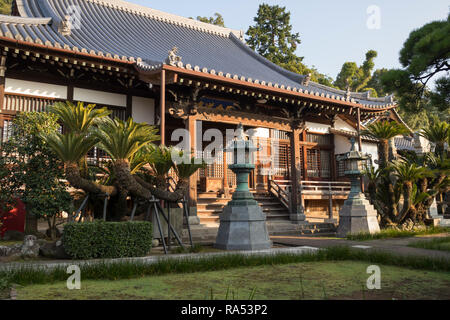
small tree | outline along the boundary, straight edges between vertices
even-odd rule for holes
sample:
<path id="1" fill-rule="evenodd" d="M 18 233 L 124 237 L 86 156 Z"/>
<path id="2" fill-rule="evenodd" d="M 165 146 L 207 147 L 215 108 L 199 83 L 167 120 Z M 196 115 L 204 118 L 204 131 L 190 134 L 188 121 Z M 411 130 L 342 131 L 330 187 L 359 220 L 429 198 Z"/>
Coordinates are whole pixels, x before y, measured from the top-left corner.
<path id="1" fill-rule="evenodd" d="M 25 203 L 26 211 L 25 234 L 37 234 L 37 219 L 41 217 L 47 219 L 51 237 L 56 238 L 56 216 L 63 211 L 71 211 L 71 196 L 66 190 L 66 186 L 60 181 L 63 177 L 63 169 L 62 164 L 40 136 L 56 132 L 59 127 L 56 116 L 48 113 L 27 112 L 18 114 L 13 121 L 11 139 L 2 145 L 0 160 L 1 167 L 0 172 L 0 190 L 2 206 L 7 208 L 14 207 L 18 198 Z"/>

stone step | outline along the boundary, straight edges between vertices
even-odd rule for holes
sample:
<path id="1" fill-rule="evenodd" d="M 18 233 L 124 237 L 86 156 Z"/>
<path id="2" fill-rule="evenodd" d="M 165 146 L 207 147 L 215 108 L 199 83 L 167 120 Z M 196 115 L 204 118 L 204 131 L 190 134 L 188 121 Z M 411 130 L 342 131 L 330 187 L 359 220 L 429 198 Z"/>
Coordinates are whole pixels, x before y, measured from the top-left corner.
<path id="1" fill-rule="evenodd" d="M 334 225 L 326 223 L 297 225 L 289 222 L 269 222 L 267 223 L 269 234 L 273 236 L 279 235 L 294 236 L 305 236 L 309 237 L 322 236 L 332 237 L 336 235 L 336 229 Z M 215 242 L 218 230 L 218 224 L 204 225 L 192 226 L 191 230 L 194 243 L 203 244 L 211 244 Z M 188 243 L 189 239 L 187 229 L 184 229 L 182 234 L 183 242 Z M 272 241 L 276 242 L 276 238 Z"/>

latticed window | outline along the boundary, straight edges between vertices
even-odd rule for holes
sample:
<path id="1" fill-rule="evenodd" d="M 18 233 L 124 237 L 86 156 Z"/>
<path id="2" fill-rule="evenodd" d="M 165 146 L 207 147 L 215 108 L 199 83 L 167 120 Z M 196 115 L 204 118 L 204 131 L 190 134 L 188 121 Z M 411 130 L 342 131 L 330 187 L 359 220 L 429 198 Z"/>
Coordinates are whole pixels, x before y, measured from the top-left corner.
<path id="1" fill-rule="evenodd" d="M 320 176 L 320 150 L 316 149 L 308 149 L 307 152 L 307 169 L 308 177 L 313 178 L 319 178 Z"/>
<path id="2" fill-rule="evenodd" d="M 274 168 L 275 172 L 274 173 L 275 176 L 288 176 L 289 174 L 290 158 L 290 148 L 288 144 L 279 144 L 278 149 L 278 164 L 277 162 Z"/>
<path id="3" fill-rule="evenodd" d="M 331 178 L 331 151 L 327 150 L 313 149 L 307 149 L 307 172 L 309 178 L 322 178 L 327 179 Z"/>
<path id="4" fill-rule="evenodd" d="M 327 150 L 321 150 L 320 153 L 320 177 L 323 178 L 331 178 L 331 152 Z"/>
<path id="5" fill-rule="evenodd" d="M 316 143 L 319 145 L 331 145 L 331 139 L 332 135 L 325 135 L 308 133 L 306 135 L 306 141 L 312 143 Z"/>

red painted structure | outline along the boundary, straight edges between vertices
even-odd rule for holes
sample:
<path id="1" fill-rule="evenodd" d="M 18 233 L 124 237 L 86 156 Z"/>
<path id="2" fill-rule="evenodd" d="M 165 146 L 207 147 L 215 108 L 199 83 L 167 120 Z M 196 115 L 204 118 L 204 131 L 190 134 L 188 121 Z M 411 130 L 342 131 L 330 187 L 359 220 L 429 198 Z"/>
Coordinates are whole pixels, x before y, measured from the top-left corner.
<path id="1" fill-rule="evenodd" d="M 24 203 L 18 199 L 17 206 L 13 209 L 8 212 L 4 213 L 0 211 L 0 221 L 2 224 L 0 227 L 0 237 L 3 238 L 5 231 L 15 231 L 24 232 L 25 220 L 25 216 L 26 212 Z"/>

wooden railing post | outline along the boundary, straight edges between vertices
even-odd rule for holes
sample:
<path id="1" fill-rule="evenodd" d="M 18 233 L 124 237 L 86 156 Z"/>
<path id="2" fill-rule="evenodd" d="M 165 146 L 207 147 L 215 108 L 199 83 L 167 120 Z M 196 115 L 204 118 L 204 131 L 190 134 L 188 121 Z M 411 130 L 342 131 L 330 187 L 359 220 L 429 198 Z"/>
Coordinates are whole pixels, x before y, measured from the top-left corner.
<path id="1" fill-rule="evenodd" d="M 328 185 L 329 193 L 329 219 L 332 220 L 333 220 L 333 195 L 331 183 L 330 181 Z"/>

